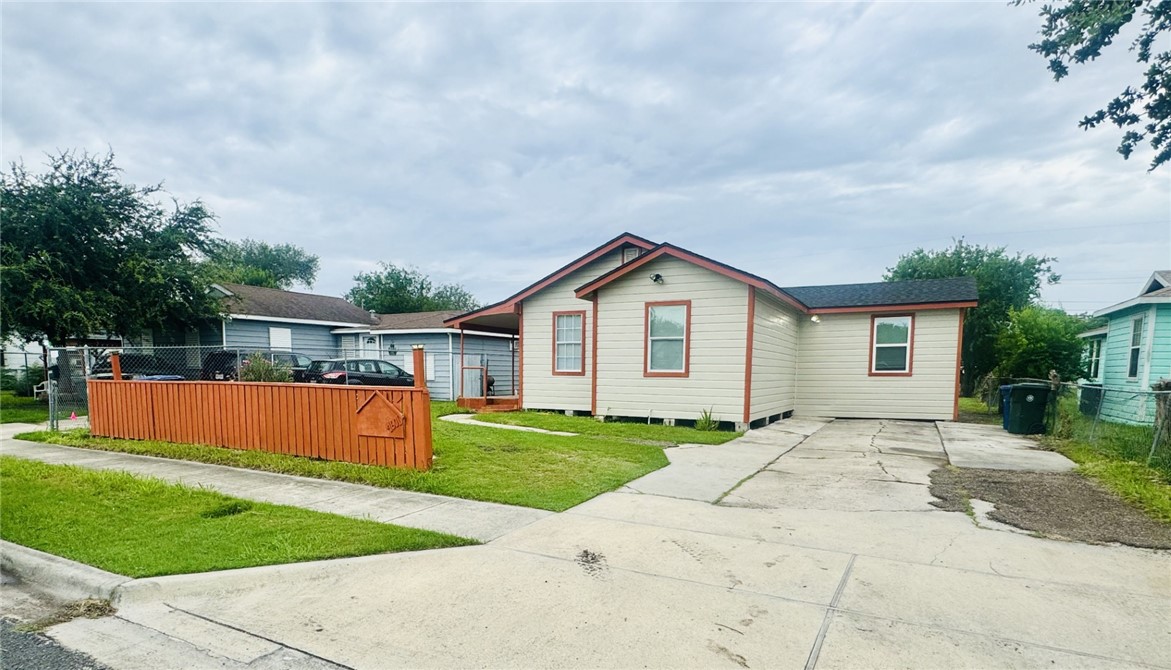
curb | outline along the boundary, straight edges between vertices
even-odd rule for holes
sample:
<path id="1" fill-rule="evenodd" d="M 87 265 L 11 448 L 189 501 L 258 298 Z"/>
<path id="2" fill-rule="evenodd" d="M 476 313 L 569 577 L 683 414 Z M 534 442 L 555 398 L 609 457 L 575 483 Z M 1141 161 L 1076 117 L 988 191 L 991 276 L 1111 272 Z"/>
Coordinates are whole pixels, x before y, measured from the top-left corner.
<path id="1" fill-rule="evenodd" d="M 55 598 L 66 601 L 88 599 L 112 600 L 122 585 L 135 580 L 130 578 L 0 539 L 0 567 L 4 572 L 18 577 L 21 581 L 34 585 L 40 590 Z"/>
<path id="2" fill-rule="evenodd" d="M 136 579 L 112 573 L 84 564 L 0 539 L 0 569 L 54 598 L 64 601 L 80 600 L 89 598 L 107 600 L 117 607 L 158 602 L 186 596 L 245 591 L 267 583 L 295 580 L 305 584 L 334 579 L 333 575 L 321 571 L 322 564 L 339 565 L 359 569 L 366 563 L 434 552 L 452 552 L 473 550 L 485 545 L 469 546 L 300 562 Z"/>

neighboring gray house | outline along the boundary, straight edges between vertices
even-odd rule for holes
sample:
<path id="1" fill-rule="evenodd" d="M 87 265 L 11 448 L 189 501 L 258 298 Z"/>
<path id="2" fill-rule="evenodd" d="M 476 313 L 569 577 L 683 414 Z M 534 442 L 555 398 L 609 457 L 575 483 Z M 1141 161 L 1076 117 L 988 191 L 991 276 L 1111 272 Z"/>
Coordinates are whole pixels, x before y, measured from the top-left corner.
<path id="1" fill-rule="evenodd" d="M 459 315 L 460 311 L 433 311 L 426 312 L 378 315 L 378 323 L 370 326 L 333 329 L 344 355 L 382 358 L 414 374 L 411 351 L 414 345 L 424 345 L 427 370 L 427 385 L 434 400 L 454 400 L 461 392 L 461 352 L 464 360 L 464 395 L 477 396 L 482 385 L 479 368 L 484 367 L 493 382 L 492 395 L 515 395 L 516 364 L 516 335 L 460 330 L 444 326 L 443 321 Z"/>
<path id="2" fill-rule="evenodd" d="M 213 285 L 212 291 L 222 296 L 227 314 L 220 322 L 208 322 L 197 330 L 159 329 L 134 339 L 130 344 L 143 347 L 191 347 L 289 350 L 316 358 L 330 358 L 338 355 L 338 342 L 332 331 L 337 328 L 354 327 L 368 327 L 377 322 L 374 316 L 342 298 L 245 285 L 222 283 Z M 190 357 L 198 359 L 198 350 L 190 350 Z M 187 367 L 199 368 L 199 364 L 189 360 Z"/>
<path id="3" fill-rule="evenodd" d="M 222 349 L 263 350 L 285 350 L 315 358 L 358 357 L 386 360 L 414 374 L 411 347 L 424 344 L 428 369 L 426 380 L 433 399 L 452 400 L 459 394 L 462 367 L 468 395 L 479 396 L 483 387 L 480 369 L 486 369 L 493 382 L 493 395 L 514 395 L 516 372 L 516 339 L 514 335 L 459 330 L 443 326 L 443 320 L 460 314 L 456 311 L 373 315 L 342 298 L 244 285 L 220 283 L 211 288 L 222 297 L 227 314 L 221 321 L 212 321 L 195 330 L 161 329 L 128 341 L 128 346 L 141 347 L 182 367 L 194 377 L 209 352 Z M 185 347 L 168 352 L 165 347 Z"/>

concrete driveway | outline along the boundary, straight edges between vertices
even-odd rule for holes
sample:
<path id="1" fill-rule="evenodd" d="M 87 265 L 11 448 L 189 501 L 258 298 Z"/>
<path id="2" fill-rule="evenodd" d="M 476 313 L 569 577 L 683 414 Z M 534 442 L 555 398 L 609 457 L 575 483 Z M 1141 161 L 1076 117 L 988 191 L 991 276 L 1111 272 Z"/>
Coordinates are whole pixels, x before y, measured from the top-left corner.
<path id="1" fill-rule="evenodd" d="M 623 488 L 477 547 L 145 580 L 127 594 L 117 618 L 74 621 L 51 629 L 54 637 L 116 667 L 159 667 L 182 654 L 187 667 L 266 667 L 274 653 L 298 653 L 308 667 L 585 667 L 872 668 L 1171 667 L 1171 561 L 1165 552 L 1059 542 L 978 527 L 968 516 L 931 507 L 926 475 L 948 459 L 935 424 L 890 421 L 780 422 L 727 445 L 672 451 L 672 466 Z M 726 479 L 748 470 L 717 496 L 705 471 L 714 458 Z"/>

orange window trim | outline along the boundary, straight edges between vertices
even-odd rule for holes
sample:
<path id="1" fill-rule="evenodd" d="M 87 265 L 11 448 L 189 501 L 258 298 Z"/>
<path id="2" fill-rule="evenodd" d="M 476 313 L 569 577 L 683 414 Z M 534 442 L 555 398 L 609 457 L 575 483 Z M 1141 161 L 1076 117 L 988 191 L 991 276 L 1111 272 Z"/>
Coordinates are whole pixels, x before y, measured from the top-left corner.
<path id="1" fill-rule="evenodd" d="M 556 376 L 584 376 L 585 372 L 586 314 L 585 309 L 576 311 L 554 311 L 552 317 L 552 330 L 551 334 L 552 346 L 552 374 Z M 559 316 L 579 316 L 581 325 L 580 350 L 581 369 L 574 371 L 558 371 L 557 366 L 557 320 Z"/>
<path id="2" fill-rule="evenodd" d="M 644 342 L 643 377 L 665 377 L 684 378 L 689 377 L 692 304 L 690 300 L 676 300 L 672 301 L 662 301 L 646 302 L 644 306 Z M 650 345 L 649 334 L 650 312 L 651 308 L 660 306 L 685 306 L 684 358 L 682 371 L 650 371 L 649 366 L 649 353 Z"/>
<path id="3" fill-rule="evenodd" d="M 914 313 L 893 314 L 883 313 L 871 315 L 870 328 L 870 342 L 868 368 L 868 375 L 879 377 L 911 377 L 913 369 L 913 357 L 916 319 Z M 909 317 L 911 321 L 907 356 L 907 370 L 903 372 L 883 372 L 874 370 L 874 359 L 876 340 L 876 320 L 880 318 L 897 318 L 900 317 Z"/>

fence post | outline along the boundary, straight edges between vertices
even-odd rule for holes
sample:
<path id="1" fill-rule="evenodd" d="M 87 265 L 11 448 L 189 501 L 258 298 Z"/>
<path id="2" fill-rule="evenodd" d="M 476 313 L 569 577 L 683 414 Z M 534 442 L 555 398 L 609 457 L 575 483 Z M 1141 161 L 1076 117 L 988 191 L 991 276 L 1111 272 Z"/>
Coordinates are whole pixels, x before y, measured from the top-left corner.
<path id="1" fill-rule="evenodd" d="M 56 432 L 59 428 L 57 416 L 57 385 L 56 381 L 50 378 L 47 382 L 48 388 L 49 410 L 49 430 Z"/>
<path id="2" fill-rule="evenodd" d="M 426 384 L 425 352 L 424 345 L 418 344 L 414 344 L 412 348 L 414 379 L 414 384 L 415 388 L 426 389 Z"/>
<path id="3" fill-rule="evenodd" d="M 1096 432 L 1100 418 L 1102 409 L 1107 391 L 1104 384 L 1103 384 L 1100 390 L 1098 407 L 1095 413 L 1095 418 L 1088 441 L 1093 445 L 1096 433 Z"/>
<path id="4" fill-rule="evenodd" d="M 113 352 L 110 357 L 113 380 L 118 381 L 123 381 L 120 359 L 120 354 L 116 352 Z"/>

